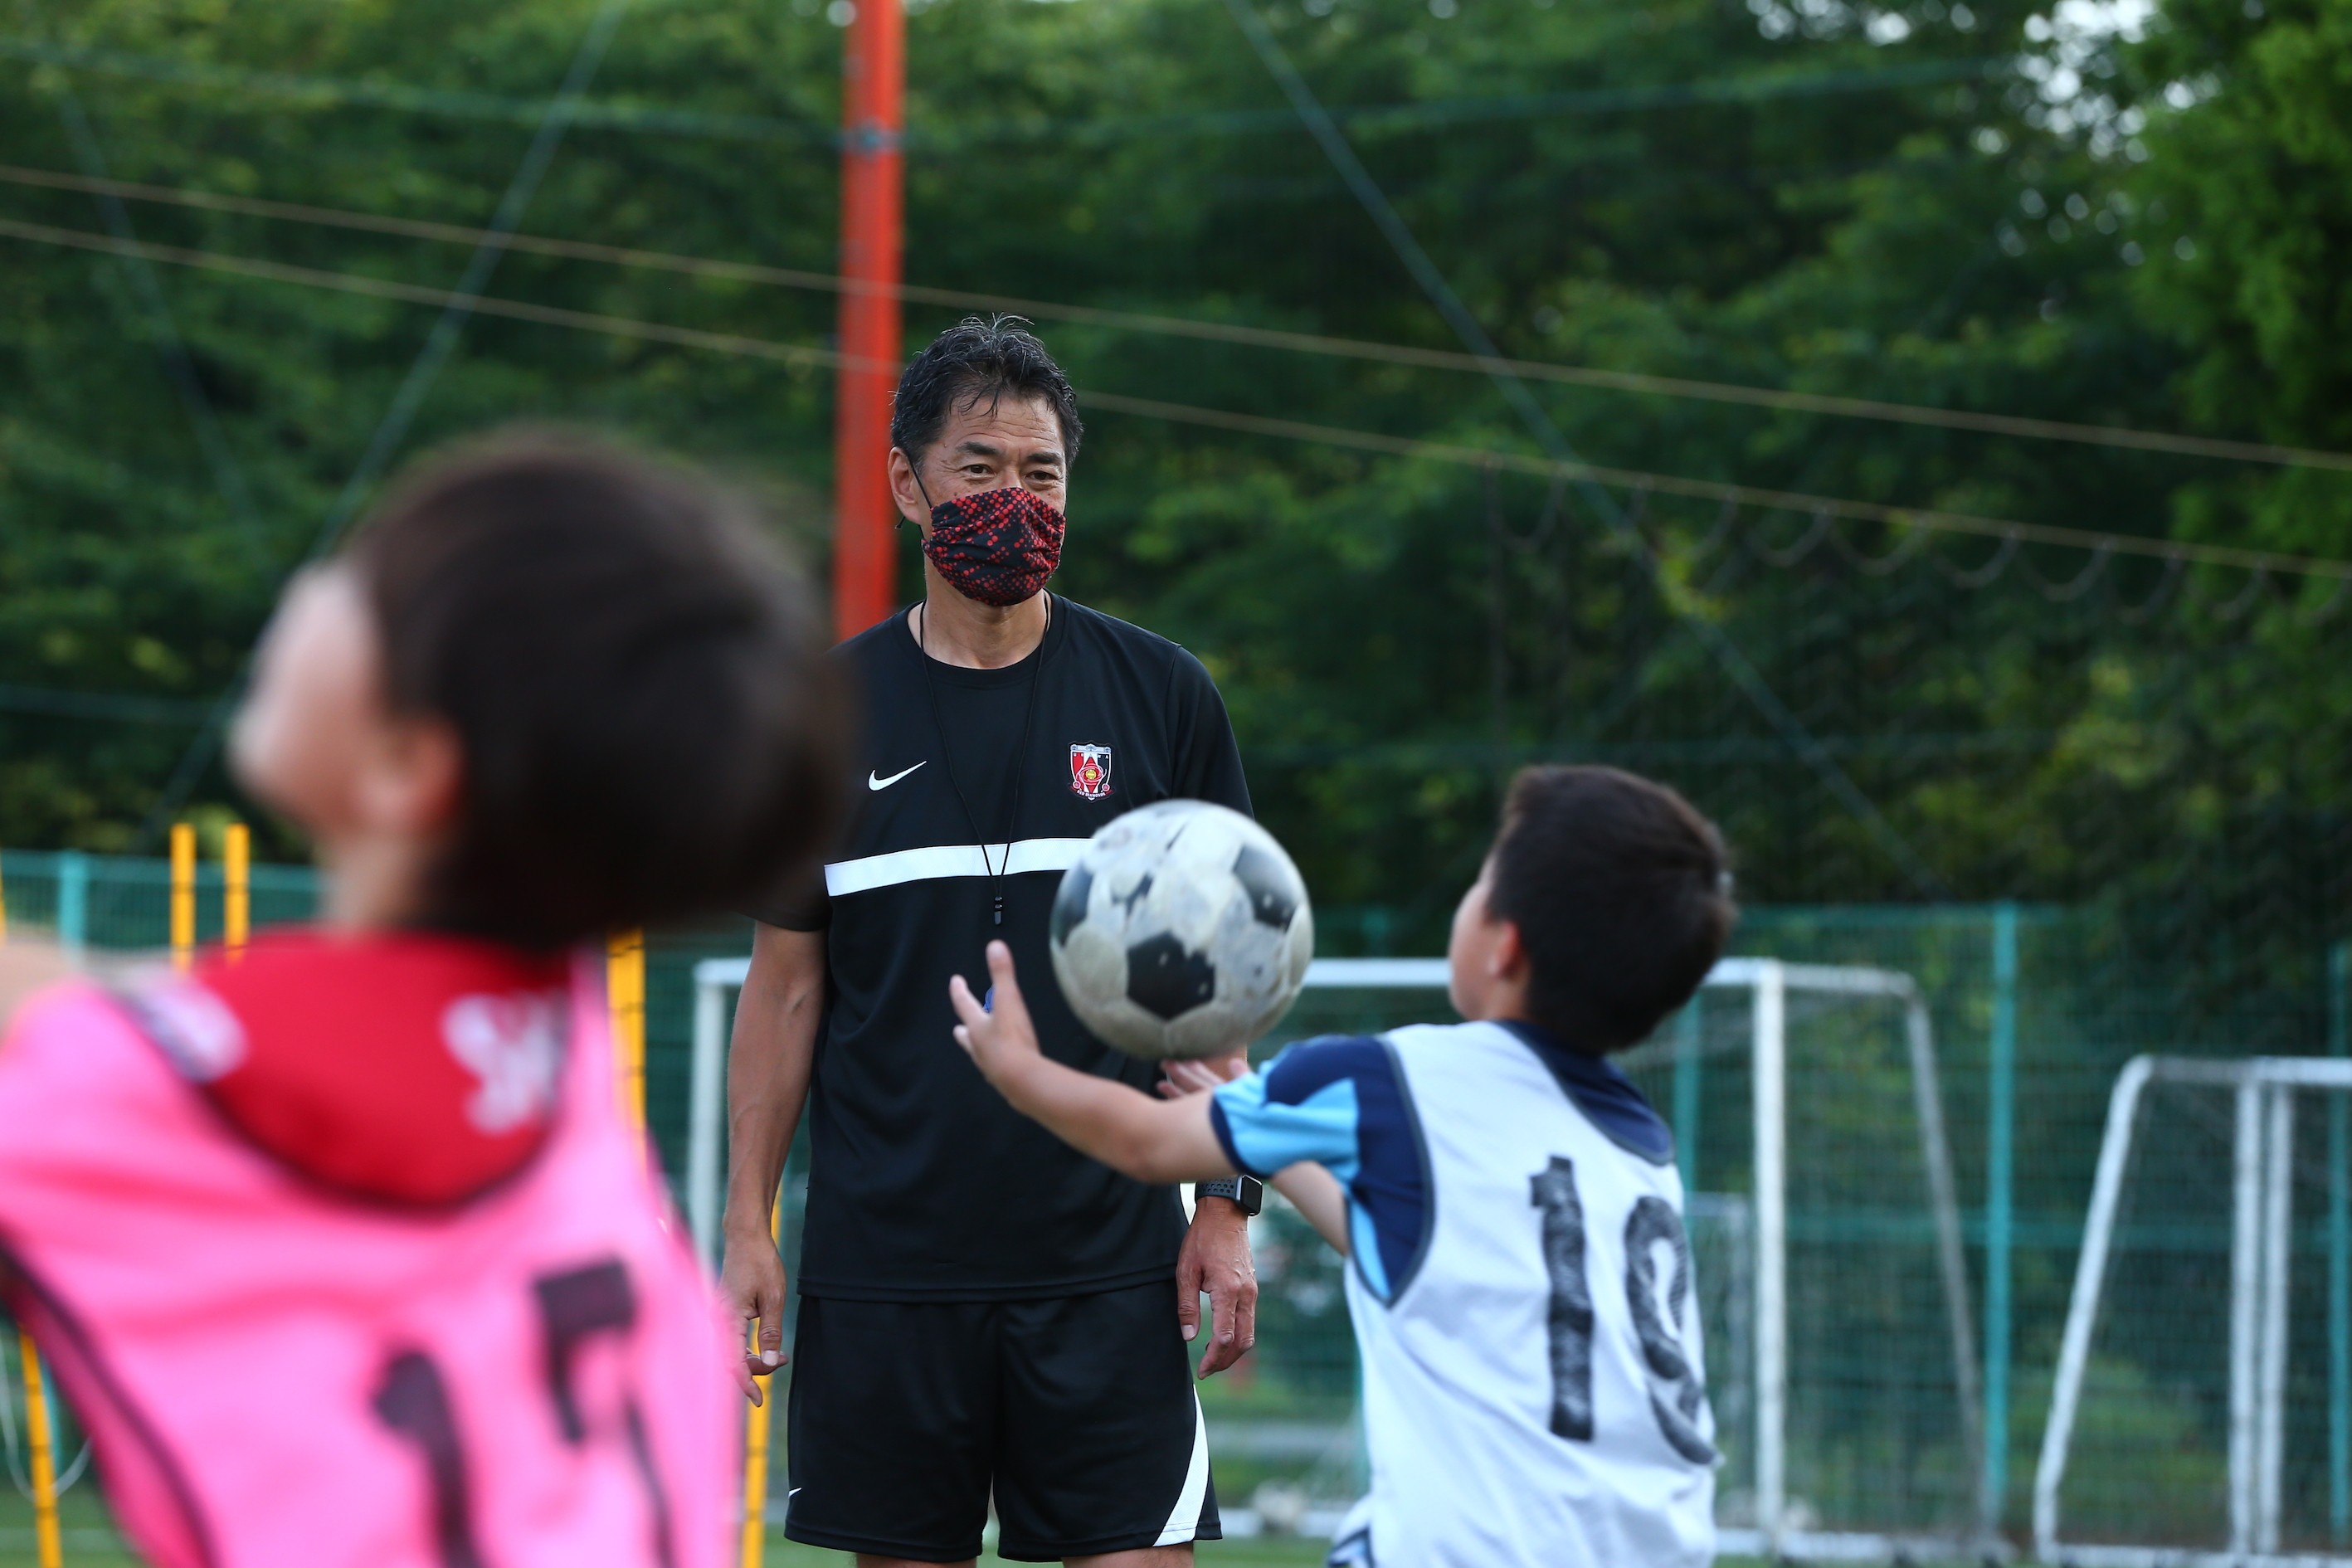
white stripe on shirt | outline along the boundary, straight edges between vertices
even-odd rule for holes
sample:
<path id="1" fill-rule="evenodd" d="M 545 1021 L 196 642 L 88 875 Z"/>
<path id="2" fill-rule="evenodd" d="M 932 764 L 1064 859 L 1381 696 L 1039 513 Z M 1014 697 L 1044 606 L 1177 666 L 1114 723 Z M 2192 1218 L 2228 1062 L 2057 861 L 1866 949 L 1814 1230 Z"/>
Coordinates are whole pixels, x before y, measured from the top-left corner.
<path id="1" fill-rule="evenodd" d="M 992 864 L 1003 875 L 1064 871 L 1076 863 L 1089 839 L 1074 837 L 1029 839 L 986 846 L 971 845 L 934 846 L 887 853 L 825 865 L 826 891 L 833 898 L 924 879 L 988 877 Z"/>

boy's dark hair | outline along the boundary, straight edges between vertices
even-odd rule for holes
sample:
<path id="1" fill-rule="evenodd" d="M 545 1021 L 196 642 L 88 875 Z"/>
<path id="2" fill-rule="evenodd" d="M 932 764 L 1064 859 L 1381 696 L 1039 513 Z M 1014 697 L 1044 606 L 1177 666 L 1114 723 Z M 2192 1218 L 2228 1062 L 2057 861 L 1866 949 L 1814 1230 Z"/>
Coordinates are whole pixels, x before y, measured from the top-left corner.
<path id="1" fill-rule="evenodd" d="M 379 623 L 388 700 L 395 710 L 436 715 L 455 726 L 463 753 L 463 802 L 451 841 L 432 872 L 425 920 L 434 925 L 541 947 L 743 904 L 793 879 L 832 830 L 838 809 L 845 709 L 804 586 L 743 500 L 688 470 L 561 434 L 514 432 L 422 466 L 377 510 L 348 552 Z"/>
<path id="2" fill-rule="evenodd" d="M 1600 1055 L 1638 1043 L 1689 999 L 1723 952 L 1736 917 L 1726 850 L 1717 827 L 1672 789 L 1613 768 L 1545 765 L 1522 770 L 1509 790 L 1492 858 L 1490 913 L 1516 923 L 1529 963 L 1528 1015 L 1575 1048 Z"/>
<path id="3" fill-rule="evenodd" d="M 918 464 L 939 437 L 951 408 L 971 410 L 985 403 L 992 411 L 1004 396 L 1044 399 L 1053 410 L 1063 437 L 1065 460 L 1074 464 L 1084 432 L 1075 394 L 1066 376 L 1022 317 L 999 315 L 988 318 L 970 317 L 941 332 L 905 368 L 894 395 L 890 433 L 892 444 Z"/>

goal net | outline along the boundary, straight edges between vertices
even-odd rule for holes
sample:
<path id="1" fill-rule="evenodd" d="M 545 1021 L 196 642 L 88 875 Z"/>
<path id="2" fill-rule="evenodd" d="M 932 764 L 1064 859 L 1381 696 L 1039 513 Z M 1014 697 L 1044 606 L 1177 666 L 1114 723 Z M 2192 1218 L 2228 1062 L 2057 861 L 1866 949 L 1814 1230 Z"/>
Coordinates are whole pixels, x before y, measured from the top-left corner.
<path id="1" fill-rule="evenodd" d="M 2352 1060 L 2142 1057 L 2126 1065 L 2114 1088 L 2034 1482 L 2034 1529 L 2038 1554 L 2047 1561 L 2128 1568 L 2210 1563 L 2352 1563 L 2352 1173 L 2347 1173 L 2347 1110 L 2352 1110 Z"/>
<path id="2" fill-rule="evenodd" d="M 1924 999 L 1910 976 L 1884 969 L 1732 959 L 1719 964 L 1690 1007 L 1652 1041 L 1618 1058 L 1674 1127 L 1705 1308 L 1709 1383 L 1725 1463 L 1717 1478 L 1723 1550 L 1798 1558 L 1914 1558 L 1975 1554 L 1986 1542 L 1979 1374 L 1965 1259 L 1931 1026 Z"/>

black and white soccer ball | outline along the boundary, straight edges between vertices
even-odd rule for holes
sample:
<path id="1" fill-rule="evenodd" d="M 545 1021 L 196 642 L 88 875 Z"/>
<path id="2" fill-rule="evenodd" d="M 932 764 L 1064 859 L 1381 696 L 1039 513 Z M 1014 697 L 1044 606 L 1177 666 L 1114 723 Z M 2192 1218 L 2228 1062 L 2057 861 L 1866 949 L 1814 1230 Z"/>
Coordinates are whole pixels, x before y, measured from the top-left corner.
<path id="1" fill-rule="evenodd" d="M 1064 878 L 1051 916 L 1050 948 L 1056 978 L 1074 1012 L 1094 1034 L 1124 1052 L 1144 1058 L 1202 1058 L 1232 1050 L 1262 1036 L 1288 1010 L 1303 984 L 1313 949 L 1313 918 L 1303 879 L 1280 843 L 1251 819 L 1223 806 L 1195 800 L 1169 800 L 1122 815 L 1096 833 Z"/>

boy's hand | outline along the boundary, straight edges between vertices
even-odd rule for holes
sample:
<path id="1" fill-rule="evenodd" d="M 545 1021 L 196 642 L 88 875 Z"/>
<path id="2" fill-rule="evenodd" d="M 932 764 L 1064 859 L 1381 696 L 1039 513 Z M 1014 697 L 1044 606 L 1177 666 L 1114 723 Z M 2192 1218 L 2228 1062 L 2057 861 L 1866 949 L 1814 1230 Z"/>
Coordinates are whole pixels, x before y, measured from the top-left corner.
<path id="1" fill-rule="evenodd" d="M 1251 1071 L 1246 1046 L 1222 1056 L 1201 1058 L 1171 1058 L 1163 1064 L 1163 1076 L 1156 1089 L 1163 1099 L 1177 1100 L 1191 1094 L 1211 1091 L 1225 1083 L 1244 1077 Z"/>
<path id="2" fill-rule="evenodd" d="M 989 1083 L 1020 1112 L 1081 1152 L 1137 1180 L 1155 1185 L 1233 1173 L 1211 1125 L 1210 1102 L 1203 1097 L 1181 1104 L 1159 1104 L 1122 1080 L 1093 1077 L 1043 1056 L 1008 947 L 999 940 L 985 950 L 994 994 L 985 1009 L 961 976 L 950 980 L 950 1000 L 960 1020 L 953 1035 Z"/>
<path id="3" fill-rule="evenodd" d="M 992 1011 L 983 1007 L 961 975 L 950 979 L 950 999 L 961 1021 L 953 1035 L 991 1084 L 1003 1091 L 1025 1064 L 1042 1060 L 1035 1033 L 1017 981 L 1014 963 L 1006 943 L 992 940 L 986 950 L 993 992 Z"/>

